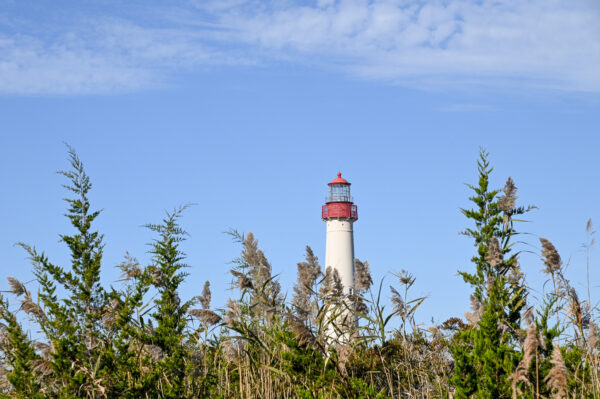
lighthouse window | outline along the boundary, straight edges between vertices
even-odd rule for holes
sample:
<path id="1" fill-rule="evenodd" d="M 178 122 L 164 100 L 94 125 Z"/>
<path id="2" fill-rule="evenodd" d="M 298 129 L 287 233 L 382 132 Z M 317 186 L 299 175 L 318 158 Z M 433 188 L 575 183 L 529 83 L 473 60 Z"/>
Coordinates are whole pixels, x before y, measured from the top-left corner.
<path id="1" fill-rule="evenodd" d="M 351 202 L 350 193 L 350 185 L 331 185 L 329 189 L 329 201 L 336 202 Z"/>

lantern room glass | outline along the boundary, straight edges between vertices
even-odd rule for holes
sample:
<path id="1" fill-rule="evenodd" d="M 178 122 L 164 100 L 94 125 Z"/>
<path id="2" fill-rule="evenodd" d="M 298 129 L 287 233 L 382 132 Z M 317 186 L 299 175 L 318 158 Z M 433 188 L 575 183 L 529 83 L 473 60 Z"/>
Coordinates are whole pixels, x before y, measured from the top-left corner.
<path id="1" fill-rule="evenodd" d="M 351 202 L 350 189 L 350 185 L 342 184 L 333 184 L 329 186 L 329 195 L 328 202 Z"/>

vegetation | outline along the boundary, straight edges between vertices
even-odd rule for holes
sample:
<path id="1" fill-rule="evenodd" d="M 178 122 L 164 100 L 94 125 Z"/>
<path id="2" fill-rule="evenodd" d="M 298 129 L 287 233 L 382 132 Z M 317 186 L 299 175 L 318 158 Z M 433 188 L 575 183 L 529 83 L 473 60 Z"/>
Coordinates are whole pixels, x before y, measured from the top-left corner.
<path id="1" fill-rule="evenodd" d="M 69 149 L 70 169 L 62 173 L 69 182 L 65 187 L 72 193 L 66 214 L 74 228 L 74 234 L 59 236 L 71 253 L 71 267 L 57 266 L 35 247 L 21 243 L 32 262 L 35 280 L 27 285 L 8 276 L 17 307 L 0 295 L 0 398 L 466 398 L 600 398 L 598 326 L 598 309 L 591 306 L 589 287 L 584 301 L 565 277 L 560 256 L 552 243 L 541 237 L 541 258 L 548 281 L 539 304 L 532 300 L 521 269 L 516 241 L 518 218 L 533 208 L 516 206 L 517 190 L 510 177 L 502 190 L 491 189 L 488 155 L 482 150 L 478 164 L 479 182 L 471 187 L 473 208 L 461 211 L 472 224 L 463 233 L 474 242 L 473 270 L 459 273 L 472 290 L 472 311 L 428 328 L 415 323 L 415 313 L 425 298 L 411 298 L 410 289 L 416 280 L 409 272 L 401 271 L 390 288 L 393 308 L 384 306 L 383 280 L 374 287 L 368 262 L 357 260 L 354 293 L 345 297 L 336 270 L 323 269 L 309 246 L 304 261 L 298 263 L 298 279 L 289 302 L 253 234 L 230 233 L 242 248 L 231 269 L 236 294 L 221 311 L 212 307 L 209 281 L 200 295 L 183 302 L 178 289 L 186 277 L 185 255 L 179 248 L 187 233 L 178 225 L 185 207 L 167 213 L 161 223 L 146 226 L 156 235 L 151 245 L 152 263 L 144 266 L 128 254 L 120 267 L 124 286 L 118 290 L 100 283 L 104 237 L 92 227 L 99 212 L 92 209 L 87 195 L 92 186 L 76 153 Z M 586 251 L 594 244 L 591 220 L 586 228 L 590 236 Z M 23 327 L 25 317 L 36 327 L 32 332 Z"/>

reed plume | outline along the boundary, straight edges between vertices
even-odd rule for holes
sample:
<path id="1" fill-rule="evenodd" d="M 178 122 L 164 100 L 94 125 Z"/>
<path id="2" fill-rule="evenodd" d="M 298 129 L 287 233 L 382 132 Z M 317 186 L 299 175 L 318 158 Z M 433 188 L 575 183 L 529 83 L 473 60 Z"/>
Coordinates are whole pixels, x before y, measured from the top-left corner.
<path id="1" fill-rule="evenodd" d="M 519 197 L 516 194 L 518 190 L 514 183 L 513 179 L 509 176 L 503 189 L 503 195 L 498 196 L 498 205 L 499 209 L 505 212 L 508 212 L 514 209 L 516 201 Z"/>
<path id="2" fill-rule="evenodd" d="M 368 261 L 363 262 L 358 259 L 355 259 L 355 290 L 358 292 L 365 292 L 369 290 L 373 282 L 370 272 L 370 266 Z"/>
<path id="3" fill-rule="evenodd" d="M 592 321 L 591 320 L 589 324 L 588 335 L 588 339 L 587 341 L 589 349 L 591 354 L 594 354 L 598 347 L 598 341 L 599 343 L 598 334 L 598 330 L 596 324 Z"/>
<path id="4" fill-rule="evenodd" d="M 562 356 L 560 348 L 558 345 L 554 345 L 554 346 L 550 362 L 552 367 L 545 379 L 546 382 L 552 390 L 552 399 L 561 399 L 568 398 L 567 370 Z"/>
<path id="5" fill-rule="evenodd" d="M 11 288 L 11 291 L 14 295 L 19 296 L 25 294 L 27 291 L 25 285 L 18 280 L 12 277 L 7 277 L 7 279 Z"/>
<path id="6" fill-rule="evenodd" d="M 312 299 L 316 283 L 318 278 L 321 274 L 321 267 L 317 258 L 310 247 L 306 245 L 305 261 L 297 263 L 297 281 L 294 287 L 294 296 L 292 300 L 292 305 L 295 306 L 297 318 L 303 322 L 312 322 L 313 318 L 311 314 L 314 301 Z"/>
<path id="7" fill-rule="evenodd" d="M 488 244 L 488 252 L 486 258 L 486 262 L 493 268 L 497 270 L 502 266 L 503 262 L 503 254 L 501 250 L 499 241 L 497 237 L 492 237 Z"/>
<path id="8" fill-rule="evenodd" d="M 470 296 L 471 312 L 465 312 L 465 318 L 470 326 L 476 326 L 479 322 L 483 313 L 483 306 L 479 300 L 472 294 Z"/>
<path id="9" fill-rule="evenodd" d="M 521 382 L 528 386 L 532 385 L 528 378 L 529 367 L 531 363 L 535 358 L 540 343 L 535 323 L 530 323 L 528 328 L 523 346 L 523 357 L 516 369 L 510 377 L 513 399 L 524 395 L 518 385 Z"/>
<path id="10" fill-rule="evenodd" d="M 210 307 L 211 297 L 210 282 L 206 281 L 203 287 L 203 291 L 201 296 L 198 298 L 202 306 L 202 309 L 209 309 Z"/>
<path id="11" fill-rule="evenodd" d="M 558 252 L 552 243 L 548 240 L 544 238 L 539 239 L 542 245 L 542 255 L 543 261 L 546 267 L 541 270 L 545 273 L 552 275 L 561 270 L 562 262 L 561 258 Z"/>
<path id="12" fill-rule="evenodd" d="M 126 280 L 134 279 L 140 277 L 142 273 L 142 270 L 137 259 L 130 255 L 129 252 L 126 252 L 125 259 L 122 263 L 117 266 L 122 272 L 121 279 Z"/>
<path id="13" fill-rule="evenodd" d="M 205 324 L 209 326 L 215 325 L 221 321 L 221 317 L 213 311 L 208 309 L 191 309 L 188 313 L 202 321 Z"/>

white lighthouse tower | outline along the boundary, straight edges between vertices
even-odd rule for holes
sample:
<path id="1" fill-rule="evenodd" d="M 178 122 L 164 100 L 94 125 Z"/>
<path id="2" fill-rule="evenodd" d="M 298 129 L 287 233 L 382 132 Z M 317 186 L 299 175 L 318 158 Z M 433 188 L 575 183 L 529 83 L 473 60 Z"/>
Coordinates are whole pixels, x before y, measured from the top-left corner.
<path id="1" fill-rule="evenodd" d="M 329 193 L 325 205 L 322 206 L 322 218 L 326 223 L 327 228 L 326 239 L 326 249 L 325 266 L 337 270 L 342 284 L 345 295 L 352 294 L 354 287 L 354 256 L 353 223 L 358 219 L 357 210 L 357 206 L 353 204 L 352 198 L 350 194 L 350 187 L 351 183 L 341 177 L 341 173 L 338 173 L 337 178 L 328 183 L 329 189 Z"/>

